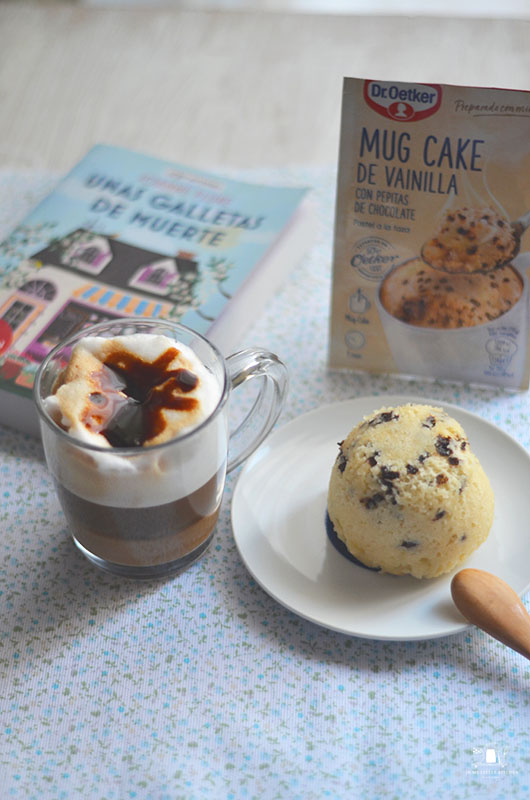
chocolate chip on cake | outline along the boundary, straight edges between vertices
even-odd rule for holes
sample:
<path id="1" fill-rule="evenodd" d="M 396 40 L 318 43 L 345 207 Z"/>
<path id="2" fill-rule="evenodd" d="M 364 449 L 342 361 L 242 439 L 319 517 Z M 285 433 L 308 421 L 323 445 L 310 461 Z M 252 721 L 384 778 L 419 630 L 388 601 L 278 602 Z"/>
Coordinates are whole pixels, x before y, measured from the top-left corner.
<path id="1" fill-rule="evenodd" d="M 364 497 L 360 499 L 361 504 L 368 510 L 375 509 L 385 499 L 383 494 L 377 493 L 370 497 Z"/>
<path id="2" fill-rule="evenodd" d="M 367 459 L 367 463 L 372 467 L 376 466 L 377 464 L 377 457 L 380 453 L 377 451 Z"/>
<path id="3" fill-rule="evenodd" d="M 443 456 L 450 456 L 454 451 L 448 446 L 451 441 L 451 437 L 447 436 L 446 438 L 440 435 L 436 438 L 435 447 L 438 453 Z"/>
<path id="4" fill-rule="evenodd" d="M 371 419 L 368 423 L 371 427 L 375 426 L 395 420 L 399 418 L 399 415 L 395 415 L 393 411 L 389 411 L 387 412 L 383 412 Z"/>
<path id="5" fill-rule="evenodd" d="M 347 463 L 347 459 L 343 452 L 341 451 L 337 457 L 337 465 L 340 472 L 343 473 L 346 467 Z"/>

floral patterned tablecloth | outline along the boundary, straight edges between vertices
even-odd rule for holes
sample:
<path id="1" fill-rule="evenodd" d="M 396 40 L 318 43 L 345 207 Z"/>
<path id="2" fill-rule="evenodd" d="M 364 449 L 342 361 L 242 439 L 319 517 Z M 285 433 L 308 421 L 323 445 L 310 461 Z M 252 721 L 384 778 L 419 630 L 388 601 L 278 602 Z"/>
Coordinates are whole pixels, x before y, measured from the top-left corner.
<path id="1" fill-rule="evenodd" d="M 441 639 L 416 642 L 385 642 L 354 638 L 316 626 L 281 607 L 255 583 L 240 560 L 230 529 L 230 503 L 237 472 L 229 477 L 215 541 L 205 556 L 183 574 L 167 582 L 135 582 L 100 573 L 81 556 L 70 541 L 38 441 L 0 426 L 0 797 L 5 798 L 185 798 L 310 800 L 324 798 L 384 800 L 440 797 L 509 800 L 530 795 L 530 671 L 528 661 L 476 629 Z M 360 374 L 329 374 L 326 359 L 335 176 L 332 168 L 316 169 L 239 171 L 233 176 L 311 186 L 320 221 L 313 246 L 240 343 L 273 349 L 290 367 L 291 392 L 279 425 L 321 404 L 363 395 L 407 394 L 456 403 L 489 419 L 530 448 L 529 395 Z M 54 175 L 5 172 L 1 173 L 0 235 L 5 233 L 54 185 Z M 234 394 L 235 411 L 242 401 Z"/>

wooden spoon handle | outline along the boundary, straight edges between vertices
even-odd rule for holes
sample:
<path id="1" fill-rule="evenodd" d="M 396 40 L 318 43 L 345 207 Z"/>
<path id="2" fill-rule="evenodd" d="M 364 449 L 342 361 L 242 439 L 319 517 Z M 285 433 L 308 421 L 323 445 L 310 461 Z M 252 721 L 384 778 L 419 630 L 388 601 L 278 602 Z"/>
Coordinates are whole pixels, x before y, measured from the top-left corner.
<path id="1" fill-rule="evenodd" d="M 498 640 L 521 654 L 530 660 L 530 616 L 515 591 L 501 579 L 486 571 L 468 568 L 460 571 L 453 578 L 451 584 L 451 593 L 456 606 L 466 619 Z"/>

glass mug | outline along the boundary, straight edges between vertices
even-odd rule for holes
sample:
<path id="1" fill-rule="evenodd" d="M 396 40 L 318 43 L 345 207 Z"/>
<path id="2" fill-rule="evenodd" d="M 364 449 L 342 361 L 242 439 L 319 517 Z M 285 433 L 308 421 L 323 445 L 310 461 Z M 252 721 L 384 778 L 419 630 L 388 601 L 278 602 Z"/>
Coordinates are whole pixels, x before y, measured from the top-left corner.
<path id="1" fill-rule="evenodd" d="M 274 354 L 258 349 L 246 349 L 224 359 L 216 347 L 201 335 L 180 324 L 163 320 L 118 319 L 86 328 L 63 341 L 51 351 L 39 367 L 34 384 L 34 397 L 39 415 L 41 435 L 48 467 L 53 477 L 58 496 L 74 541 L 81 552 L 100 568 L 118 575 L 134 577 L 160 577 L 179 572 L 202 555 L 211 542 L 218 516 L 227 473 L 242 463 L 267 436 L 279 416 L 287 390 L 288 376 L 286 367 Z M 81 441 L 62 429 L 48 414 L 43 401 L 51 394 L 75 344 L 87 336 L 109 337 L 135 333 L 163 334 L 190 347 L 219 384 L 220 398 L 211 414 L 196 427 L 167 442 L 148 446 L 109 448 Z M 229 432 L 228 401 L 231 390 L 256 377 L 261 378 L 261 385 L 251 409 L 233 432 Z"/>

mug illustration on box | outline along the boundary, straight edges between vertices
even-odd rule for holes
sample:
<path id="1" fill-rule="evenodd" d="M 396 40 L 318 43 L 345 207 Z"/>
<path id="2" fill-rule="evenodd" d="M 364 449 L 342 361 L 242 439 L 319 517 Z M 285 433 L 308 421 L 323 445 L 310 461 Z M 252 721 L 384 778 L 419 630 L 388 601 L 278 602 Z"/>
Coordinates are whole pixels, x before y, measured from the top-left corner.
<path id="1" fill-rule="evenodd" d="M 380 283 L 376 301 L 389 347 L 398 370 L 406 374 L 515 387 L 520 385 L 524 374 L 528 331 L 528 279 L 525 272 L 530 264 L 530 255 L 524 254 L 514 259 L 511 263 L 488 272 L 460 273 L 449 274 L 431 268 L 420 258 L 413 258 L 393 268 Z"/>

